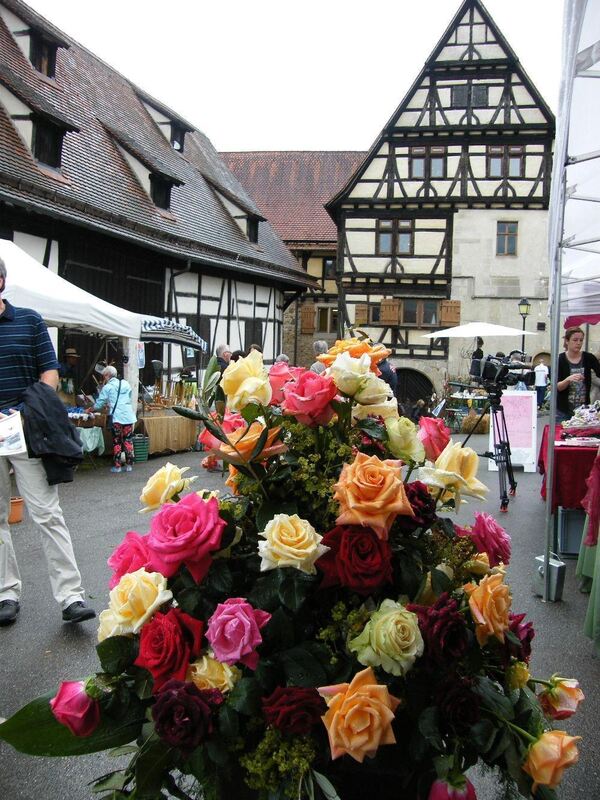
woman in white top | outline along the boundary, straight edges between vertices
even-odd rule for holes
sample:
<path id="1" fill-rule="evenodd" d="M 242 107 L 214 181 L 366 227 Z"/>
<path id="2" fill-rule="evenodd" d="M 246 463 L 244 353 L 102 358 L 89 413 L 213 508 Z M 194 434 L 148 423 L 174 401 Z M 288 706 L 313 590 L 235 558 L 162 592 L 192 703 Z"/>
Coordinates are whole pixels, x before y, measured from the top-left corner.
<path id="1" fill-rule="evenodd" d="M 124 451 L 126 464 L 125 471 L 130 473 L 133 468 L 134 457 L 133 442 L 133 434 L 136 417 L 132 407 L 132 388 L 126 380 L 117 378 L 117 370 L 112 366 L 107 366 L 102 373 L 104 384 L 94 405 L 91 410 L 96 411 L 106 406 L 107 414 L 112 416 L 113 458 L 113 465 L 110 472 L 117 473 L 122 472 L 121 458 Z"/>

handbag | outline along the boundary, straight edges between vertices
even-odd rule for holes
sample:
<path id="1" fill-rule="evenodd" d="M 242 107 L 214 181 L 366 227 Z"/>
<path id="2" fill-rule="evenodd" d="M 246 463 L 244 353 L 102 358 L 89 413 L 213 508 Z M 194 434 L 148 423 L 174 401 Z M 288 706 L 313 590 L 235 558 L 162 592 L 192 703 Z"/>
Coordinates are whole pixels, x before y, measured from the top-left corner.
<path id="1" fill-rule="evenodd" d="M 113 425 L 113 415 L 117 405 L 120 393 L 121 388 L 122 380 L 119 380 L 119 386 L 116 400 L 111 413 L 107 416 L 106 421 L 106 427 L 112 429 Z"/>

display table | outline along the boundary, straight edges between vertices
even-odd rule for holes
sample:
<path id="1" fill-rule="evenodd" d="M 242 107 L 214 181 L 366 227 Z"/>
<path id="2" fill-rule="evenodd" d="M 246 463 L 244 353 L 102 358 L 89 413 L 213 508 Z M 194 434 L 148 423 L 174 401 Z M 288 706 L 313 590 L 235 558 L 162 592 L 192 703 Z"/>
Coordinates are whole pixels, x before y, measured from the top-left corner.
<path id="1" fill-rule="evenodd" d="M 79 427 L 77 428 L 82 444 L 84 453 L 90 453 L 95 450 L 98 450 L 98 455 L 102 455 L 105 450 L 105 446 L 103 432 L 102 428 L 98 427 L 85 428 Z"/>
<path id="2" fill-rule="evenodd" d="M 586 492 L 586 481 L 591 471 L 599 447 L 566 446 L 562 444 L 555 448 L 553 500 L 552 512 L 555 513 L 559 506 L 570 509 L 581 508 L 581 501 Z M 547 424 L 544 429 L 538 459 L 538 470 L 544 477 L 541 489 L 541 496 L 546 500 L 546 474 L 549 428 Z M 563 426 L 558 425 L 555 429 L 555 440 L 558 441 Z"/>
<path id="3" fill-rule="evenodd" d="M 472 393 L 466 394 L 458 392 L 451 395 L 447 399 L 447 403 L 445 411 L 445 420 L 452 433 L 461 433 L 463 423 L 471 410 L 474 410 L 478 416 L 484 408 L 488 400 L 487 395 L 478 394 Z M 489 421 L 485 423 L 482 419 L 477 429 L 476 433 L 487 433 L 488 429 Z"/>
<path id="4" fill-rule="evenodd" d="M 136 431 L 145 433 L 149 439 L 149 447 L 148 451 L 150 454 L 170 451 L 177 452 L 191 449 L 196 444 L 198 433 L 198 424 L 194 421 L 173 413 L 158 415 L 146 416 L 138 420 Z"/>

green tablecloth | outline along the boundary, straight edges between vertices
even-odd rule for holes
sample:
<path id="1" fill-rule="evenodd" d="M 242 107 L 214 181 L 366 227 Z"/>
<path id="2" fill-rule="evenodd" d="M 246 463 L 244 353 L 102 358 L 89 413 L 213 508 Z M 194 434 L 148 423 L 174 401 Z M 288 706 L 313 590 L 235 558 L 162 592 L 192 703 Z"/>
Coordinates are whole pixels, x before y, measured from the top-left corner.
<path id="1" fill-rule="evenodd" d="M 594 655 L 600 656 L 600 551 L 598 546 L 591 547 L 581 544 L 576 570 L 576 576 L 580 579 L 582 591 L 586 591 L 590 593 L 587 612 L 584 624 L 584 634 L 593 640 Z M 582 539 L 584 541 L 587 533 L 588 521 L 586 516 Z"/>
<path id="2" fill-rule="evenodd" d="M 104 440 L 102 428 L 98 427 L 94 427 L 90 428 L 77 428 L 83 445 L 83 452 L 86 453 L 91 452 L 97 449 L 99 456 L 103 454 L 105 449 L 104 444 Z"/>

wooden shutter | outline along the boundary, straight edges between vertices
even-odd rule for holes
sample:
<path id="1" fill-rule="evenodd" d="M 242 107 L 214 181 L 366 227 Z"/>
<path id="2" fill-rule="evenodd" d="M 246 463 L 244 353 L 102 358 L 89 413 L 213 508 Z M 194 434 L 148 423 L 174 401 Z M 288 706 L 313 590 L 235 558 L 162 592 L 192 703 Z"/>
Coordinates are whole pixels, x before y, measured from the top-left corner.
<path id="1" fill-rule="evenodd" d="M 461 309 L 461 301 L 443 300 L 440 304 L 440 324 L 445 325 L 457 325 L 460 323 Z"/>
<path id="2" fill-rule="evenodd" d="M 385 324 L 398 325 L 399 321 L 400 305 L 400 300 L 396 299 L 386 299 L 381 301 L 381 307 L 380 322 Z"/>
<path id="3" fill-rule="evenodd" d="M 315 330 L 315 304 L 304 304 L 301 308 L 301 334 L 313 334 Z"/>
<path id="4" fill-rule="evenodd" d="M 365 303 L 359 303 L 355 305 L 355 315 L 354 324 L 355 326 L 362 325 L 366 325 L 368 322 L 368 305 Z"/>

